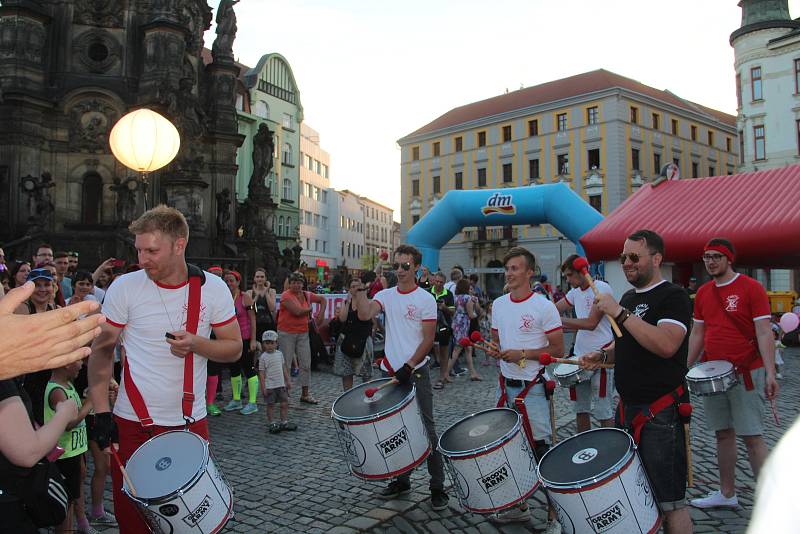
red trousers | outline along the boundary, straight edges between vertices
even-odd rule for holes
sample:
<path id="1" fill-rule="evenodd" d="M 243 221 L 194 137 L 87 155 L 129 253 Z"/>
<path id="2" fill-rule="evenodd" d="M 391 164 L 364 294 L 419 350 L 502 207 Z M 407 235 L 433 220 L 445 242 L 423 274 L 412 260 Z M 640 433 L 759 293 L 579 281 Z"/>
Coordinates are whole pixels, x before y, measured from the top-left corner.
<path id="1" fill-rule="evenodd" d="M 114 500 L 114 512 L 119 525 L 120 534 L 150 534 L 150 530 L 137 510 L 136 505 L 121 490 L 123 480 L 121 472 L 116 462 L 112 460 L 111 467 L 113 496 Z M 159 434 L 173 430 L 182 430 L 184 426 L 174 427 L 154 426 L 145 431 L 138 421 L 131 421 L 114 416 L 119 431 L 119 447 L 118 456 L 124 465 L 139 446 L 149 439 Z M 189 430 L 208 440 L 209 436 L 207 418 L 189 425 Z"/>

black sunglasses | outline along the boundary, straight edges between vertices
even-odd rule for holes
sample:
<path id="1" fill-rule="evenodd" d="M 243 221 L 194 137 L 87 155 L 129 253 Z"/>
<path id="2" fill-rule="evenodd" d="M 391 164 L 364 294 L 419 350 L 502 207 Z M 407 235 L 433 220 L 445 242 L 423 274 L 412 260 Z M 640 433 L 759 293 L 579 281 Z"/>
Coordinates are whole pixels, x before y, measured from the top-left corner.
<path id="1" fill-rule="evenodd" d="M 629 260 L 633 263 L 638 263 L 642 256 L 638 255 L 637 253 L 633 253 L 625 254 L 624 253 L 619 256 L 619 260 L 621 264 L 625 263 L 626 259 L 631 259 Z"/>
<path id="2" fill-rule="evenodd" d="M 411 266 L 410 262 L 406 262 L 400 263 L 395 262 L 392 265 L 393 270 L 396 271 L 400 269 L 401 268 L 405 271 L 409 271 L 411 270 Z"/>

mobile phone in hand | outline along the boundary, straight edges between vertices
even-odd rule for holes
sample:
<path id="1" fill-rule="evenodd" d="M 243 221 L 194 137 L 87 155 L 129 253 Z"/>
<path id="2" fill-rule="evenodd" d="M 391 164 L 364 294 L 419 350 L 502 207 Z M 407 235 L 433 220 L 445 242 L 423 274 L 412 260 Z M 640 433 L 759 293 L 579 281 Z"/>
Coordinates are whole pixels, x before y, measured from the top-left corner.
<path id="1" fill-rule="evenodd" d="M 56 445 L 47 456 L 48 461 L 54 462 L 64 454 L 65 450 L 61 446 Z"/>
<path id="2" fill-rule="evenodd" d="M 165 335 L 166 338 L 174 340 L 176 339 L 176 335 L 175 337 L 172 333 L 169 332 L 166 332 Z"/>

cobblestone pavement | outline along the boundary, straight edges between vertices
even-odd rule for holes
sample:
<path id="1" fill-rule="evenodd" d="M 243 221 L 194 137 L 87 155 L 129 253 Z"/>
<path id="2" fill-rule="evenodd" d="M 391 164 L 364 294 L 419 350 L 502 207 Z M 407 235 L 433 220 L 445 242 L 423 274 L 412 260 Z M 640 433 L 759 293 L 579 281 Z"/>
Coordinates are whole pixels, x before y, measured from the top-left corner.
<path id="1" fill-rule="evenodd" d="M 534 517 L 529 523 L 495 527 L 484 516 L 463 512 L 450 488 L 450 506 L 442 512 L 432 511 L 429 499 L 427 469 L 417 469 L 412 477 L 412 492 L 399 499 L 387 501 L 374 497 L 383 484 L 363 482 L 350 475 L 346 469 L 330 416 L 331 405 L 341 391 L 340 379 L 326 371 L 312 373 L 312 392 L 320 401 L 320 405 L 299 404 L 297 391 L 292 392 L 290 418 L 300 426 L 297 431 L 271 435 L 266 432 L 264 406 L 254 415 L 225 414 L 211 420 L 212 449 L 217 461 L 235 492 L 235 519 L 230 522 L 224 532 L 262 533 L 266 532 L 349 533 L 360 531 L 391 534 L 420 532 L 427 533 L 508 533 L 537 531 L 545 527 L 544 493 L 538 489 L 530 500 Z M 441 391 L 434 391 L 435 415 L 438 433 L 466 415 L 494 406 L 496 371 L 494 366 L 478 366 L 483 382 L 472 382 L 463 376 Z M 691 511 L 696 532 L 744 532 L 752 510 L 755 488 L 744 448 L 740 440 L 736 482 L 740 506 L 738 510 Z M 695 411 L 692 427 L 692 441 L 695 487 L 688 489 L 688 498 L 700 496 L 716 488 L 716 457 L 713 435 L 704 429 L 702 404 L 694 399 Z M 797 415 L 800 404 L 800 348 L 788 349 L 778 405 L 782 428 L 768 422 L 766 436 L 770 449 Z M 559 390 L 557 397 L 557 422 L 559 439 L 565 439 L 575 433 L 574 417 L 565 390 Z"/>

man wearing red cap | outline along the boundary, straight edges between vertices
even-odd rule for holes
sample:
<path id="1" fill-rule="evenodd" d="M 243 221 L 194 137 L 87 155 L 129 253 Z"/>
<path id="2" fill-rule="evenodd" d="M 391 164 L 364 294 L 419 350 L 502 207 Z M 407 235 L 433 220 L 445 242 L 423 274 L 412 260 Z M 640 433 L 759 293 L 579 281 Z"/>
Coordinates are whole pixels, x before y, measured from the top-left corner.
<path id="1" fill-rule="evenodd" d="M 692 500 L 691 504 L 697 508 L 736 507 L 738 502 L 735 492 L 736 436 L 741 436 L 745 442 L 751 467 L 756 478 L 768 453 L 767 447 L 763 439 L 764 409 L 762 394 L 771 401 L 775 399 L 779 388 L 775 376 L 774 342 L 770 324 L 770 304 L 765 290 L 759 282 L 732 269 L 735 257 L 734 247 L 727 239 L 713 238 L 705 247 L 703 257 L 705 267 L 712 280 L 700 287 L 696 295 L 694 309 L 694 327 L 690 335 L 688 362 L 690 368 L 704 351 L 704 360 L 726 360 L 734 364 L 740 382 L 724 393 L 703 397 L 706 420 L 710 429 L 715 431 L 720 475 L 720 489 L 711 493 L 706 497 Z"/>

